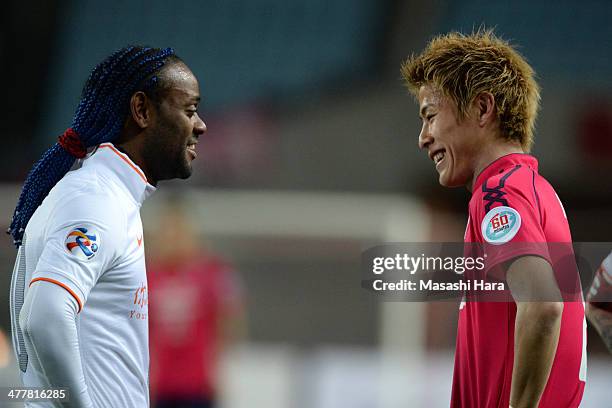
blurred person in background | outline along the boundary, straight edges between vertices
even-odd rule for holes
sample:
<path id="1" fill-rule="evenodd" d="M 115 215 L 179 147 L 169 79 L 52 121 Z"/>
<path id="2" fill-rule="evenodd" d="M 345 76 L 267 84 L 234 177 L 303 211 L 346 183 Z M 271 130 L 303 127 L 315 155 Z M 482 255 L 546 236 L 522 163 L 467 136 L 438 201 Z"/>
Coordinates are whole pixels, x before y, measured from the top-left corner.
<path id="1" fill-rule="evenodd" d="M 501 268 L 506 287 L 511 291 L 514 302 L 487 302 L 469 301 L 475 295 L 469 291 L 464 294 L 468 301 L 460 304 L 451 406 L 457 408 L 489 407 L 540 408 L 578 407 L 582 398 L 586 376 L 586 343 L 584 309 L 582 301 L 562 302 L 553 266 L 559 259 L 548 249 L 551 242 L 571 243 L 571 235 L 563 207 L 552 187 L 538 172 L 538 161 L 528 153 L 533 143 L 534 123 L 538 112 L 540 96 L 532 68 L 516 50 L 489 30 L 482 29 L 470 35 L 452 33 L 435 37 L 421 54 L 412 56 L 402 65 L 402 74 L 409 88 L 418 100 L 422 126 L 418 141 L 420 149 L 425 150 L 439 174 L 439 183 L 446 187 L 465 186 L 472 193 L 464 242 L 487 244 L 487 249 L 496 248 L 494 254 L 487 259 L 487 268 Z M 521 245 L 516 243 L 545 243 L 538 245 Z"/>
<path id="2" fill-rule="evenodd" d="M 604 260 L 598 269 L 596 273 L 591 286 L 587 295 L 587 317 L 600 335 L 609 351 L 612 353 L 612 252 Z"/>
<path id="3" fill-rule="evenodd" d="M 207 408 L 216 406 L 219 376 L 219 364 L 222 353 L 244 335 L 245 323 L 242 290 L 237 274 L 226 261 L 211 251 L 202 237 L 197 234 L 193 221 L 179 205 L 173 204 L 162 211 L 155 226 L 155 232 L 150 234 L 150 252 L 148 268 L 150 291 L 151 386 L 153 405 L 158 408 Z"/>
<path id="4" fill-rule="evenodd" d="M 13 343 L 24 386 L 31 387 L 68 389 L 69 401 L 61 404 L 72 407 L 145 407 L 149 405 L 149 358 L 147 288 L 140 208 L 144 200 L 154 192 L 160 180 L 190 177 L 197 139 L 207 130 L 197 113 L 200 96 L 198 81 L 188 67 L 170 49 L 130 46 L 117 51 L 96 66 L 86 83 L 71 126 L 34 166 L 25 183 L 9 230 L 19 249 L 11 283 L 11 314 Z M 58 405 L 43 401 L 26 403 L 28 407 Z"/>

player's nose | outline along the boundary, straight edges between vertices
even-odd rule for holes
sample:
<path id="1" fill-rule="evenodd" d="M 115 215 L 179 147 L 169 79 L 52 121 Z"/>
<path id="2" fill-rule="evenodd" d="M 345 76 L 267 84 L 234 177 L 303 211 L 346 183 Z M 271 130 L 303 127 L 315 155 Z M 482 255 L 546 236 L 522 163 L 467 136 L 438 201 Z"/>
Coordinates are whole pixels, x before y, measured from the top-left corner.
<path id="1" fill-rule="evenodd" d="M 199 136 L 203 134 L 207 131 L 207 127 L 204 121 L 197 115 L 197 120 L 194 126 L 194 134 L 199 137 Z"/>
<path id="2" fill-rule="evenodd" d="M 434 139 L 430 132 L 428 130 L 426 126 L 424 125 L 421 130 L 420 135 L 419 133 L 418 144 L 420 149 L 427 149 L 429 145 L 433 143 Z"/>

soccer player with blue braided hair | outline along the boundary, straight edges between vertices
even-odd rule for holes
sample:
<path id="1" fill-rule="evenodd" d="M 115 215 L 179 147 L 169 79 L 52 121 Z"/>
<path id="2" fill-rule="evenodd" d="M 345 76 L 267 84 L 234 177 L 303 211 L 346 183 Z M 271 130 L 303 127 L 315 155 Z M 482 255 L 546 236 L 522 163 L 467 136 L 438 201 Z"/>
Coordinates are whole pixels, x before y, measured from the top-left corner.
<path id="1" fill-rule="evenodd" d="M 74 407 L 145 407 L 149 405 L 148 296 L 140 206 L 155 189 L 160 180 L 190 177 L 198 139 L 207 129 L 197 112 L 200 97 L 198 81 L 186 64 L 169 49 L 130 46 L 115 52 L 95 67 L 86 83 L 71 126 L 34 166 L 26 180 L 9 230 L 18 249 L 11 285 L 11 315 L 13 342 L 24 385 L 31 387 L 68 389 L 67 399 L 57 392 L 49 394 L 50 401 L 28 402 L 27 407 L 67 406 Z"/>

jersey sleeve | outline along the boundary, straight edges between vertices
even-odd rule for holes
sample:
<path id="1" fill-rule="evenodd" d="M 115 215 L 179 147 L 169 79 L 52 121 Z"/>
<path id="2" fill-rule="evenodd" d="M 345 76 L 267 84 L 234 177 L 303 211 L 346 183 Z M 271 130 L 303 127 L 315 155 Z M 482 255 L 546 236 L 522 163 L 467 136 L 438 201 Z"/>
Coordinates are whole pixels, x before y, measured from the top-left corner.
<path id="1" fill-rule="evenodd" d="M 127 225 L 125 213 L 116 202 L 106 196 L 92 195 L 82 195 L 61 201 L 52 214 L 43 237 L 44 243 L 41 254 L 29 284 L 42 280 L 57 284 L 67 290 L 78 302 L 80 311 L 86 303 L 89 294 L 102 274 L 118 260 L 125 242 Z"/>
<path id="2" fill-rule="evenodd" d="M 75 318 L 76 314 L 75 299 L 59 287 L 52 284 L 39 284 L 32 287 L 27 296 L 20 314 L 20 325 L 24 335 L 24 344 L 30 356 L 26 371 L 41 373 L 40 380 L 46 387 L 67 387 L 70 391 L 70 405 L 81 407 L 93 407 L 85 379 L 81 357 L 79 339 Z"/>
<path id="3" fill-rule="evenodd" d="M 488 194 L 483 195 L 482 209 L 480 213 L 480 228 L 483 240 L 484 250 L 487 257 L 486 264 L 488 269 L 514 258 L 531 255 L 541 257 L 552 264 L 545 233 L 542 226 L 542 214 L 537 194 L 532 184 L 522 186 L 519 179 L 517 183 L 508 183 L 497 192 L 496 200 L 487 200 Z"/>

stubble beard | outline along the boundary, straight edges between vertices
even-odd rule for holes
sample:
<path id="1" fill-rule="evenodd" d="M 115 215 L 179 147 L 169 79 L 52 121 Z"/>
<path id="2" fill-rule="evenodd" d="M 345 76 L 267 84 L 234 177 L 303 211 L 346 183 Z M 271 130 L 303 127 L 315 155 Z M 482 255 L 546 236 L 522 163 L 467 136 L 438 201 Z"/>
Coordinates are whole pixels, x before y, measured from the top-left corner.
<path id="1" fill-rule="evenodd" d="M 155 175 L 156 181 L 175 179 L 186 179 L 190 177 L 192 173 L 192 168 L 187 157 L 187 153 L 186 140 L 179 146 L 176 136 L 178 129 L 171 125 L 165 124 L 161 124 L 157 134 L 153 136 L 154 142 L 145 144 L 145 155 L 150 165 L 152 173 Z"/>

